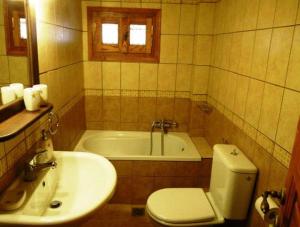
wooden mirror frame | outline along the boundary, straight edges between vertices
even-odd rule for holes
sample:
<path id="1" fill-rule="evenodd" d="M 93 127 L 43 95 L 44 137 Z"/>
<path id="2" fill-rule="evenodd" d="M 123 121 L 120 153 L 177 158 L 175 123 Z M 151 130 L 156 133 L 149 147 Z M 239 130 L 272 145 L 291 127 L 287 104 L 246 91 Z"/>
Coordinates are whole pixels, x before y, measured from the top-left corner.
<path id="1" fill-rule="evenodd" d="M 37 38 L 36 27 L 36 23 L 35 8 L 33 4 L 30 4 L 31 0 L 24 0 L 25 16 L 26 14 L 27 24 L 27 29 L 28 35 L 27 44 L 29 73 L 31 81 L 31 84 L 38 84 L 39 82 L 39 72 L 38 53 Z M 13 102 L 0 106 L 0 122 L 1 122 L 7 119 L 17 113 L 21 111 L 25 108 L 23 98 L 20 98 Z"/>

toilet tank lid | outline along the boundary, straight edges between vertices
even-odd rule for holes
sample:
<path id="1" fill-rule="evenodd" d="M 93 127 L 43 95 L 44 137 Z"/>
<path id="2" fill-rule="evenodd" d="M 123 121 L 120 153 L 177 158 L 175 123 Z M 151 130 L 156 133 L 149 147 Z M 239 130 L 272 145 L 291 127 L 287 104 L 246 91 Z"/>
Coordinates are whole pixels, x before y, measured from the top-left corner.
<path id="1" fill-rule="evenodd" d="M 239 173 L 256 173 L 257 169 L 253 163 L 248 159 L 238 147 L 234 145 L 224 144 L 215 144 L 213 148 L 214 152 L 214 156 L 217 155 L 221 158 L 224 163 L 231 171 Z"/>

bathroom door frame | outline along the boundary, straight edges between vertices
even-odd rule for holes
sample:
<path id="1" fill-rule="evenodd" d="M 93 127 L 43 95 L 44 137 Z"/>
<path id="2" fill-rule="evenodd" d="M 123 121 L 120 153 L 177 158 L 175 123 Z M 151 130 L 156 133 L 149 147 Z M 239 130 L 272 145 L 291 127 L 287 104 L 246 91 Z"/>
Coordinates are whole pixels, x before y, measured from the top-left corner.
<path id="1" fill-rule="evenodd" d="M 291 160 L 285 184 L 286 190 L 286 199 L 284 204 L 281 208 L 281 214 L 280 227 L 296 227 L 300 226 L 300 119 L 299 119 L 295 141 L 291 158 Z"/>

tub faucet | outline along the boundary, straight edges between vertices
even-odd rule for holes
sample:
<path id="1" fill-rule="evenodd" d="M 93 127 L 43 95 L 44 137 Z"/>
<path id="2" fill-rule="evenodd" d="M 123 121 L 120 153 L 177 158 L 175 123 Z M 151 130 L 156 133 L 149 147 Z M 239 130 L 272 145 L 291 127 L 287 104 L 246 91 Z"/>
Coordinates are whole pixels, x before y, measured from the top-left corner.
<path id="1" fill-rule="evenodd" d="M 177 127 L 179 125 L 174 121 L 170 120 L 166 120 L 162 119 L 164 120 L 156 120 L 152 122 L 151 132 L 150 137 L 150 155 L 152 155 L 153 149 L 153 132 L 155 128 L 156 128 L 160 129 L 161 133 L 161 154 L 163 157 L 164 153 L 164 134 L 167 134 L 169 129 Z"/>
<path id="2" fill-rule="evenodd" d="M 42 170 L 48 168 L 55 168 L 57 165 L 56 161 L 51 161 L 43 163 L 37 163 L 37 160 L 38 156 L 46 152 L 47 152 L 47 150 L 43 150 L 35 154 L 31 160 L 25 163 L 24 170 L 24 181 L 32 181 L 36 180 L 37 176 L 37 173 Z"/>

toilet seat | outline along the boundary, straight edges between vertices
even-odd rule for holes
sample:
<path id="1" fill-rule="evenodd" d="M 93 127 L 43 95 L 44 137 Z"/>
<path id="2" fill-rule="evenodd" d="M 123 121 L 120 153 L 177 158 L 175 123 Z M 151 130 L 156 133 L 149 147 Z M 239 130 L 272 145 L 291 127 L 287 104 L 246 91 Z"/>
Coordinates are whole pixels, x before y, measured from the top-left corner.
<path id="1" fill-rule="evenodd" d="M 157 191 L 151 194 L 148 199 L 146 208 L 149 215 L 156 221 L 164 225 L 171 226 L 195 226 L 213 224 L 223 223 L 224 219 L 216 207 L 209 193 L 205 193 L 202 188 L 166 188 Z"/>

